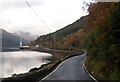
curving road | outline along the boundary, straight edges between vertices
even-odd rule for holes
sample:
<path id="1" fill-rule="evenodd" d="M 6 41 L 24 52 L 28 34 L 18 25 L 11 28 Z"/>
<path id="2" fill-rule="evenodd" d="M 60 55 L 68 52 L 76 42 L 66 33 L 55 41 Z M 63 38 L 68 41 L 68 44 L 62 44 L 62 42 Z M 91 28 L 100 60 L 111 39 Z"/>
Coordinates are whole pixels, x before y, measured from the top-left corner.
<path id="1" fill-rule="evenodd" d="M 77 80 L 81 81 L 79 80 L 93 81 L 94 82 L 94 81 L 85 71 L 83 65 L 84 61 L 86 57 L 87 52 L 84 50 L 86 52 L 82 55 L 76 56 L 66 60 L 58 66 L 56 70 L 55 70 L 46 77 L 39 82 L 45 82 L 49 80 Z"/>

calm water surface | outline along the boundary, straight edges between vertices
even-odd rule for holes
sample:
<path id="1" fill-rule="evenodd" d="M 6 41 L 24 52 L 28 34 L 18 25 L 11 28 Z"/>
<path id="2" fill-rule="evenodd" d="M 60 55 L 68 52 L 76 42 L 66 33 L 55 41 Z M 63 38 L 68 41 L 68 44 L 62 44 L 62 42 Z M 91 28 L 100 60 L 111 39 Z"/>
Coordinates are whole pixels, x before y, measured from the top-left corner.
<path id="1" fill-rule="evenodd" d="M 49 62 L 50 61 L 44 60 L 42 60 L 48 57 L 50 57 L 53 55 L 46 53 L 34 51 L 10 51 L 8 52 L 2 52 L 0 55 L 0 65 L 2 70 L 0 70 L 0 78 L 9 77 L 14 74 L 18 74 L 28 72 L 31 68 L 38 67 L 39 67 L 43 64 L 45 64 Z"/>

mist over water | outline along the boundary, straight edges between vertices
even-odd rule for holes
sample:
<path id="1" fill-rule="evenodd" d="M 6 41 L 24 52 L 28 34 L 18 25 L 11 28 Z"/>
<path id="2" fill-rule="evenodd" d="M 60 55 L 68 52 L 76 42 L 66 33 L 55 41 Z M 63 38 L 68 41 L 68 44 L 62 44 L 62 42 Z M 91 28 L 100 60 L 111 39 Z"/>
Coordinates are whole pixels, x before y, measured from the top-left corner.
<path id="1" fill-rule="evenodd" d="M 1 53 L 0 56 L 0 61 L 3 61 L 1 62 L 0 63 L 0 64 L 2 68 L 2 70 L 0 70 L 0 76 L 1 76 L 0 78 L 9 77 L 14 74 L 18 74 L 27 72 L 32 68 L 37 67 L 39 67 L 43 64 L 45 64 L 51 61 L 44 60 L 45 58 L 53 56 L 50 54 L 41 52 L 31 51 L 10 51 L 8 52 L 0 52 Z"/>

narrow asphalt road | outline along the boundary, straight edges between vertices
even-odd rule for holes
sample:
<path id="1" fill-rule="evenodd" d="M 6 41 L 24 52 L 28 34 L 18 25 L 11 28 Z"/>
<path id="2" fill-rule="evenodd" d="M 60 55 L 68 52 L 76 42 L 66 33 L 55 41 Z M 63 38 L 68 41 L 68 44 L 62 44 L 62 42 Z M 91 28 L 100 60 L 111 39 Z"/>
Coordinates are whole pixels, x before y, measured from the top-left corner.
<path id="1" fill-rule="evenodd" d="M 45 82 L 49 80 L 49 81 L 52 80 L 77 80 L 81 81 L 79 80 L 83 81 L 84 80 L 94 82 L 94 81 L 85 71 L 83 65 L 84 61 L 86 57 L 87 52 L 85 51 L 86 52 L 82 55 L 76 56 L 66 60 L 61 64 L 58 66 L 56 70 L 55 70 L 46 77 L 39 82 Z"/>

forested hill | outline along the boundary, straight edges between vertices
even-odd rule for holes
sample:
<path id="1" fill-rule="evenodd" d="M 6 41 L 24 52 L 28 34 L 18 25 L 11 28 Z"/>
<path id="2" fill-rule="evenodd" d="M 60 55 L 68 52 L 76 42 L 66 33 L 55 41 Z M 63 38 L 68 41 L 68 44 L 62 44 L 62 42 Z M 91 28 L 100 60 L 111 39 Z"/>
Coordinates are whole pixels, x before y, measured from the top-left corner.
<path id="1" fill-rule="evenodd" d="M 87 17 L 85 16 L 83 17 L 82 17 L 78 20 L 71 24 L 66 26 L 61 29 L 56 31 L 57 32 L 52 33 L 45 35 L 41 36 L 38 38 L 37 39 L 37 40 L 31 42 L 31 45 L 34 45 L 39 44 L 45 46 L 43 47 L 48 47 L 53 48 L 54 46 L 53 47 L 54 41 L 54 33 L 55 33 L 55 36 L 56 42 L 60 41 L 62 38 L 67 36 L 76 32 L 80 29 L 82 29 L 84 25 L 85 25 L 87 21 Z"/>
<path id="2" fill-rule="evenodd" d="M 81 17 L 80 19 L 73 23 L 57 31 L 56 33 L 57 37 L 58 35 L 62 37 L 64 36 L 65 37 L 70 34 L 73 33 L 77 32 L 79 29 L 83 28 L 84 24 L 86 24 L 87 20 L 88 19 L 84 16 L 85 17 Z M 60 39 L 61 39 L 61 38 L 60 37 Z"/>

